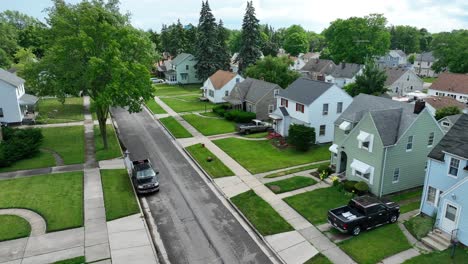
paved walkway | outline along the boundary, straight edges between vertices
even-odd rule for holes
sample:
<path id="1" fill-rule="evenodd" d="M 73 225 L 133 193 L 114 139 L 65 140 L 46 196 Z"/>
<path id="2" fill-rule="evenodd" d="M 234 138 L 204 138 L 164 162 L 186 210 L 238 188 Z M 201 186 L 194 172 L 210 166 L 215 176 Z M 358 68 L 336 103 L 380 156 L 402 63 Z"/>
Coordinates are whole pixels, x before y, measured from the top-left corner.
<path id="1" fill-rule="evenodd" d="M 31 230 L 30 236 L 37 236 L 45 234 L 46 230 L 46 222 L 44 218 L 42 216 L 35 212 L 31 210 L 23 209 L 0 209 L 0 215 L 14 215 L 22 218 L 26 220 L 30 224 Z"/>
<path id="2" fill-rule="evenodd" d="M 52 167 L 35 169 L 9 172 L 1 173 L 0 174 L 0 180 L 10 179 L 15 178 L 27 177 L 39 175 L 49 174 L 60 173 L 78 171 L 82 171 L 84 167 L 84 164 L 72 164 L 74 165 L 69 165 Z"/>

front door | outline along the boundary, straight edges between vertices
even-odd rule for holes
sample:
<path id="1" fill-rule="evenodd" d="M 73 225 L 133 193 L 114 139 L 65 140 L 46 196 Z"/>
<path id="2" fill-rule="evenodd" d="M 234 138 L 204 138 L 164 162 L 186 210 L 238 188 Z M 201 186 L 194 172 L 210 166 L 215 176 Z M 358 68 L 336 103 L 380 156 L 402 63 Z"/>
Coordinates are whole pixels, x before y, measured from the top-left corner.
<path id="1" fill-rule="evenodd" d="M 451 233 L 452 231 L 453 230 L 457 228 L 457 221 L 459 213 L 460 208 L 456 205 L 448 202 L 446 202 L 444 207 L 443 214 L 441 218 L 441 229 L 445 231 L 446 232 Z"/>

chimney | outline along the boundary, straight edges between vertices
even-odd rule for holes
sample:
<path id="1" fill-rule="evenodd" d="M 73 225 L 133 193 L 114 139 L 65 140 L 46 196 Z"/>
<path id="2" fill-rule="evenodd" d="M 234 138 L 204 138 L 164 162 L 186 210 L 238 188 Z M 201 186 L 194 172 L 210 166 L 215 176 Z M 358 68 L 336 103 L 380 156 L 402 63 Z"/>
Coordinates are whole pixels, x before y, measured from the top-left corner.
<path id="1" fill-rule="evenodd" d="M 341 62 L 341 69 L 344 69 L 345 67 L 345 62 Z"/>
<path id="2" fill-rule="evenodd" d="M 414 109 L 414 113 L 417 114 L 421 113 L 425 107 L 425 102 L 422 100 L 418 100 L 415 102 Z"/>

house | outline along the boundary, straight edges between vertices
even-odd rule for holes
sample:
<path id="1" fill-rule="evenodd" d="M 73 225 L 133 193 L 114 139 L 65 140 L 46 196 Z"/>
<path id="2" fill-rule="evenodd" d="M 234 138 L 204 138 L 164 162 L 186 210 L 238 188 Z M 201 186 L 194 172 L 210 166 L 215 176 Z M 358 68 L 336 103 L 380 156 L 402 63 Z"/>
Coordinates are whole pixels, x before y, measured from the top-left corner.
<path id="1" fill-rule="evenodd" d="M 452 106 L 454 106 L 460 109 L 460 111 L 466 111 L 466 109 L 467 105 L 460 102 L 459 102 L 451 97 L 437 96 L 429 96 L 423 99 L 426 103 L 426 106 L 430 113 L 435 116 L 436 111 L 440 109 Z"/>
<path id="2" fill-rule="evenodd" d="M 316 58 L 318 59 L 310 59 L 300 70 L 301 74 L 305 77 L 309 78 L 313 80 L 318 80 L 325 81 L 325 77 L 326 75 L 330 75 L 334 70 L 336 66 L 334 62 L 330 60 L 324 60 L 320 59 Z"/>
<path id="3" fill-rule="evenodd" d="M 39 98 L 25 93 L 25 80 L 7 71 L 0 69 L 0 123 L 20 123 L 24 121 L 30 121 L 30 119 L 34 119 L 34 115 L 29 114 L 34 112 L 38 99 Z"/>
<path id="4" fill-rule="evenodd" d="M 237 59 L 239 55 L 239 53 L 235 53 L 231 56 L 230 63 L 230 70 L 235 73 L 237 73 L 239 68 L 239 64 L 237 60 Z"/>
<path id="5" fill-rule="evenodd" d="M 305 66 L 305 62 L 304 61 L 301 57 L 297 57 L 289 56 L 289 58 L 292 62 L 292 63 L 289 67 L 290 70 L 299 71 Z"/>
<path id="6" fill-rule="evenodd" d="M 440 126 L 445 133 L 448 132 L 462 114 L 458 114 L 456 115 L 452 115 L 441 118 L 438 122 Z"/>
<path id="7" fill-rule="evenodd" d="M 275 131 L 283 136 L 288 136 L 289 128 L 290 124 L 302 124 L 315 128 L 316 138 L 316 143 L 332 142 L 333 138 L 334 122 L 338 117 L 351 103 L 353 98 L 335 84 L 321 81 L 317 81 L 306 78 L 299 78 L 285 89 L 278 92 L 277 97 L 277 108 L 270 116 L 274 121 L 274 127 Z"/>
<path id="8" fill-rule="evenodd" d="M 412 71 L 410 70 L 399 68 L 393 68 L 385 67 L 384 70 L 387 77 L 385 83 L 385 87 L 389 90 L 387 92 L 390 96 L 394 96 L 398 97 L 405 96 L 409 93 L 417 91 L 422 91 L 424 82 Z"/>
<path id="9" fill-rule="evenodd" d="M 432 51 L 430 52 L 426 52 L 419 54 L 415 54 L 415 59 L 412 65 L 415 72 L 418 76 L 427 77 L 437 77 L 437 73 L 432 69 L 432 65 L 434 64 L 435 60 Z"/>
<path id="10" fill-rule="evenodd" d="M 218 70 L 206 80 L 201 88 L 203 91 L 203 96 L 213 103 L 222 103 L 227 102 L 222 98 L 229 96 L 230 92 L 231 92 L 235 85 L 244 80 L 244 78 L 237 74 L 227 71 L 222 70 Z"/>
<path id="11" fill-rule="evenodd" d="M 463 74 L 447 73 L 445 72 L 440 74 L 438 78 L 431 85 L 428 90 L 428 95 L 445 96 L 449 96 L 463 103 L 468 103 L 468 74 Z"/>
<path id="12" fill-rule="evenodd" d="M 305 65 L 310 60 L 319 58 L 320 54 L 319 52 L 309 52 L 305 53 L 301 53 L 297 56 L 299 57 L 294 57 L 290 56 L 289 58 L 293 60 L 293 64 L 290 67 L 291 71 L 292 70 L 300 71 Z"/>
<path id="13" fill-rule="evenodd" d="M 328 82 L 336 84 L 338 87 L 342 88 L 346 85 L 355 82 L 355 79 L 357 75 L 362 74 L 362 71 L 364 67 L 364 65 L 352 63 L 347 63 L 343 62 L 338 65 L 335 68 L 333 72 L 325 77 L 325 81 Z"/>
<path id="14" fill-rule="evenodd" d="M 170 84 L 189 84 L 200 83 L 202 82 L 196 75 L 195 65 L 197 64 L 196 58 L 191 54 L 185 53 L 181 53 L 170 62 L 170 64 L 166 64 L 166 73 L 165 71 L 166 82 Z"/>
<path id="15" fill-rule="evenodd" d="M 308 52 L 304 54 L 300 54 L 299 57 L 300 58 L 306 63 L 313 59 L 319 59 L 320 55 L 320 52 Z"/>
<path id="16" fill-rule="evenodd" d="M 407 64 L 407 55 L 401 50 L 390 50 L 387 54 L 383 56 L 378 59 L 378 64 L 385 67 L 394 67 L 403 66 Z"/>
<path id="17" fill-rule="evenodd" d="M 329 148 L 332 153 L 331 162 L 339 176 L 351 180 L 366 182 L 369 186 L 370 192 L 380 197 L 389 194 L 420 186 L 424 183 L 426 156 L 443 136 L 443 132 L 434 118 L 425 107 L 425 103 L 420 101 L 413 104 L 404 103 L 381 97 L 361 94 L 356 96 L 351 104 L 335 122 L 333 145 Z"/>
<path id="18" fill-rule="evenodd" d="M 270 113 L 271 113 L 275 110 L 276 104 L 275 93 L 283 89 L 279 85 L 261 80 L 250 78 L 248 78 L 236 85 L 228 96 L 223 98 L 227 102 L 232 105 L 233 108 L 250 112 L 256 113 L 256 118 L 260 120 L 267 120 Z"/>
<path id="19" fill-rule="evenodd" d="M 435 216 L 436 221 L 435 226 L 440 230 L 450 236 L 453 232 L 461 243 L 468 245 L 468 194 L 468 154 L 468 118 L 468 114 L 463 114 L 443 138 L 428 155 L 426 174 L 421 204 L 421 212 L 429 216 Z"/>

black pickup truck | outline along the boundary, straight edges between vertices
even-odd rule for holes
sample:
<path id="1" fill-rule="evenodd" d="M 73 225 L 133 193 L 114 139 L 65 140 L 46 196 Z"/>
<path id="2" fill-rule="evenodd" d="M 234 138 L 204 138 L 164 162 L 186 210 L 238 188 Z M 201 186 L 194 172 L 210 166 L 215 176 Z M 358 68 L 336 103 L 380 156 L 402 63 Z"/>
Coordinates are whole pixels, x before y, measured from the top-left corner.
<path id="1" fill-rule="evenodd" d="M 397 221 L 400 214 L 400 210 L 399 205 L 393 202 L 389 201 L 380 200 L 374 197 L 366 196 L 353 198 L 348 204 L 348 205 L 333 209 L 328 211 L 328 220 L 331 225 L 338 230 L 344 233 L 349 233 L 356 236 L 359 235 L 362 230 L 366 230 L 388 223 L 393 223 Z"/>
<path id="2" fill-rule="evenodd" d="M 132 182 L 137 193 L 140 194 L 150 193 L 159 191 L 159 183 L 157 175 L 160 173 L 155 171 L 151 165 L 150 161 L 147 159 L 143 159 L 145 160 L 140 160 L 132 161 Z"/>

